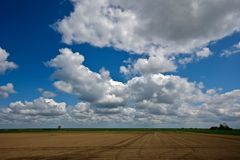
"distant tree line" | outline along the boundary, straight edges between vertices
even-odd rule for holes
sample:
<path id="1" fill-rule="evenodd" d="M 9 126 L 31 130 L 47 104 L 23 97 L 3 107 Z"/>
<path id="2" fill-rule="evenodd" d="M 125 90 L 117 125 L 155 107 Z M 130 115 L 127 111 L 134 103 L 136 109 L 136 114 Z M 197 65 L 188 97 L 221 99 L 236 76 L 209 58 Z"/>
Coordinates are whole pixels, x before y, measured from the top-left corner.
<path id="1" fill-rule="evenodd" d="M 230 128 L 226 123 L 223 123 L 219 124 L 219 126 L 213 126 L 209 129 L 212 130 L 232 130 L 232 128 Z"/>

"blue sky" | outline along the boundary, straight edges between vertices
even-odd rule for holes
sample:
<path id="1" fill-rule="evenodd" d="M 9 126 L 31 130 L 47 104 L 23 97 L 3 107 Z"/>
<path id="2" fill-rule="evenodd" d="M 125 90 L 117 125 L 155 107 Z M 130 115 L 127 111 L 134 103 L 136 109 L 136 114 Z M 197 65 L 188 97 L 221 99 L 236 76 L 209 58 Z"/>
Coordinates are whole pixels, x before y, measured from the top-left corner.
<path id="1" fill-rule="evenodd" d="M 185 25 L 190 28 L 186 39 L 182 38 L 181 42 L 173 36 L 164 35 L 159 33 L 167 31 L 160 29 L 156 29 L 157 34 L 154 40 L 149 37 L 153 34 L 149 32 L 149 28 L 140 28 L 134 27 L 145 32 L 140 34 L 136 31 L 132 32 L 133 37 L 140 38 L 126 43 L 117 43 L 122 40 L 117 33 L 107 31 L 108 27 L 100 26 L 103 19 L 99 16 L 99 21 L 95 19 L 91 20 L 92 13 L 84 12 L 69 16 L 71 12 L 74 13 L 74 7 L 83 7 L 90 12 L 89 6 L 80 1 L 73 2 L 65 0 L 41 1 L 37 1 L 25 0 L 21 1 L 15 0 L 4 0 L 0 2 L 0 17 L 1 21 L 0 32 L 0 47 L 10 54 L 7 61 L 15 63 L 18 67 L 17 69 L 10 69 L 0 76 L 0 86 L 4 86 L 8 83 L 12 83 L 16 92 L 0 99 L 0 105 L 2 109 L 6 109 L 11 103 L 18 101 L 33 101 L 43 96 L 38 90 L 38 88 L 54 93 L 56 97 L 43 97 L 49 98 L 58 103 L 63 102 L 72 108 L 78 103 L 88 103 L 95 113 L 101 109 L 105 111 L 105 107 L 98 107 L 98 103 L 85 100 L 82 95 L 82 90 L 77 89 L 71 93 L 67 93 L 52 84 L 57 81 L 73 82 L 67 78 L 57 77 L 52 74 L 59 69 L 45 64 L 59 55 L 59 49 L 64 48 L 69 48 L 73 53 L 78 52 L 84 57 L 83 65 L 93 72 L 99 74 L 99 70 L 103 67 L 110 72 L 110 79 L 126 84 L 135 77 L 141 77 L 146 78 L 151 74 L 160 74 L 187 78 L 189 83 L 193 83 L 197 86 L 201 81 L 205 88 L 200 87 L 202 94 L 207 94 L 207 90 L 214 89 L 217 93 L 211 97 L 223 97 L 223 93 L 229 93 L 240 88 L 240 48 L 236 47 L 238 43 L 240 47 L 239 19 L 234 19 L 225 23 L 232 24 L 223 29 L 211 29 L 212 24 L 209 24 L 209 35 L 204 29 L 202 34 L 190 34 L 191 30 L 195 30 L 194 26 Z M 174 63 L 175 69 L 171 69 L 167 66 L 163 66 L 168 69 L 162 70 L 163 61 L 159 61 L 159 68 L 155 69 L 153 73 L 144 73 L 138 68 L 133 68 L 139 59 L 149 60 L 148 58 L 155 54 L 169 63 Z M 175 119 L 170 116 L 162 114 L 157 124 L 155 119 L 153 120 L 146 119 L 132 126 L 174 126 L 172 121 L 161 124 L 161 122 L 170 119 Z M 120 7 L 124 11 L 120 14 L 126 14 L 124 18 L 131 17 L 134 12 L 138 17 L 138 10 L 128 11 L 132 4 L 116 1 L 120 4 L 112 4 Z M 87 23 L 87 29 L 94 30 L 95 36 L 100 35 L 102 37 L 92 38 L 93 33 L 89 39 L 86 31 L 75 29 L 83 23 Z M 223 120 L 212 120 L 212 124 L 225 121 L 236 126 L 237 118 L 231 115 L 232 120 L 224 120 L 228 115 L 222 114 L 219 119 L 223 118 Z M 140 50 L 141 46 L 151 46 L 151 41 L 160 45 L 171 46 L 163 48 L 159 47 L 152 53 L 151 47 Z M 121 26 L 123 29 L 131 31 L 131 26 L 124 28 L 124 26 L 130 24 L 119 19 L 117 24 L 108 24 L 116 27 Z M 228 114 L 234 110 L 239 113 L 240 107 L 237 100 L 233 99 L 231 103 L 236 106 L 233 110 L 229 109 Z M 128 63 L 130 67 L 128 69 L 131 73 L 127 75 L 120 72 L 120 66 L 127 66 Z M 210 52 L 205 56 L 199 56 L 196 54 L 206 47 Z M 191 57 L 191 61 L 183 64 L 179 64 L 179 60 L 185 57 Z M 109 40 L 101 34 L 106 32 L 110 34 L 113 38 Z M 25 122 L 17 126 L 25 126 L 36 123 L 29 120 L 29 122 Z M 161 28 L 163 18 L 155 19 L 153 25 L 158 21 Z M 231 13 L 233 8 L 226 6 L 226 15 Z M 185 124 L 186 119 L 181 121 L 185 122 L 179 126 L 193 126 L 196 124 Z M 196 38 L 198 43 L 191 46 L 188 45 Z M 105 1 L 95 5 L 100 6 L 111 2 Z M 138 102 L 133 102 L 133 108 L 137 110 Z M 194 19 L 192 23 L 207 25 L 200 22 Z M 170 19 L 168 23 L 174 26 L 175 21 Z M 231 54 L 227 56 L 222 53 L 227 50 Z M 106 8 L 107 11 L 117 10 L 117 8 Z M 212 8 L 206 8 L 210 10 L 214 9 L 217 4 L 213 4 Z M 121 107 L 130 108 L 130 106 L 121 104 Z M 222 21 L 219 20 L 214 23 L 221 25 Z M 6 122 L 2 120 L 2 127 L 6 126 Z M 199 125 L 204 126 L 210 125 L 204 122 Z M 173 4 L 163 4 L 170 8 Z M 156 13 L 162 9 L 155 7 Z M 140 110 L 147 113 L 150 109 Z M 123 62 L 131 58 L 129 63 Z M 209 102 L 209 100 L 199 103 L 201 104 Z M 150 67 L 142 65 L 143 69 Z M 216 18 L 220 19 L 225 16 L 220 16 Z M 171 33 L 176 31 L 168 29 Z M 134 45 L 139 39 L 139 44 Z M 64 27 L 64 21 L 68 24 Z M 238 23 L 232 23 L 232 21 L 238 21 Z M 65 122 L 69 125 L 72 122 Z M 88 20 L 82 18 L 86 16 Z M 199 21 L 205 18 L 199 18 Z M 32 107 L 38 107 L 33 104 Z M 92 124 L 92 121 L 86 123 Z M 238 50 L 235 54 L 234 50 Z M 100 119 L 98 123 L 102 123 Z M 13 126 L 17 123 L 13 122 Z M 99 28 L 102 29 L 100 33 Z M 240 98 L 238 94 L 236 97 Z M 94 122 L 93 126 L 97 124 Z"/>

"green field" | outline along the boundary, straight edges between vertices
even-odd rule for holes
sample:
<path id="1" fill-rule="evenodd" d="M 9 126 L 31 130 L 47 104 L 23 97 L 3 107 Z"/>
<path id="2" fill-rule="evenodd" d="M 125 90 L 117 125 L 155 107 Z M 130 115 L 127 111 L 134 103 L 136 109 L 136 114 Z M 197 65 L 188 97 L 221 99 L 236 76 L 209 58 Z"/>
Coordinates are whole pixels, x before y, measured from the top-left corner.
<path id="1" fill-rule="evenodd" d="M 115 132 L 120 132 L 125 131 L 129 132 L 136 131 L 153 131 L 164 132 L 168 131 L 183 132 L 203 133 L 212 134 L 232 135 L 240 136 L 240 129 L 226 130 L 218 130 L 202 129 L 184 128 L 64 128 L 60 129 L 52 128 L 28 128 L 26 129 L 0 129 L 0 133 L 14 133 L 33 132 L 87 132 L 99 132 L 97 131 L 105 132 L 103 131 L 110 132 L 108 131 Z"/>

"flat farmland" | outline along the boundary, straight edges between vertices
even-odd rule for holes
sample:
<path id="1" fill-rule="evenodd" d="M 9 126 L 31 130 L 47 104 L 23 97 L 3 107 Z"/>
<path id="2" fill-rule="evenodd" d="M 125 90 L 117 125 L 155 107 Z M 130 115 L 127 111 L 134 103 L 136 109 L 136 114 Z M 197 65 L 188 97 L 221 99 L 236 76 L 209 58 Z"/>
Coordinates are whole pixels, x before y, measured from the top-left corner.
<path id="1" fill-rule="evenodd" d="M 210 160 L 240 160 L 240 136 L 215 135 L 199 133 L 195 133 L 167 131 L 163 132 L 145 131 L 133 132 L 121 131 L 123 132 L 112 131 L 90 132 L 85 131 L 83 132 L 62 132 L 16 133 L 0 133 L 0 159 L 3 160 L 78 160 L 131 160 L 139 159 L 148 160 L 170 160 L 175 159 Z"/>

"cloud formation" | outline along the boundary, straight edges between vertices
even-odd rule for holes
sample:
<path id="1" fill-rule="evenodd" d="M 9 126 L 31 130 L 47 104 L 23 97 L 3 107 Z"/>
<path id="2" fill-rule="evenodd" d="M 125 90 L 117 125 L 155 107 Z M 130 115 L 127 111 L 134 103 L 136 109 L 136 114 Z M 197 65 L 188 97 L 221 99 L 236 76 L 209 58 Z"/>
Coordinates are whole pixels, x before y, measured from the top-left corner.
<path id="1" fill-rule="evenodd" d="M 86 126 L 90 126 L 94 124 L 102 125 L 107 124 L 114 124 L 115 127 L 124 124 L 128 126 L 160 126 L 197 127 L 204 127 L 224 121 L 235 127 L 239 127 L 240 122 L 239 118 L 240 114 L 240 90 L 233 90 L 225 93 L 221 93 L 217 90 L 211 89 L 206 91 L 201 83 L 190 82 L 185 78 L 173 75 L 164 75 L 160 73 L 152 74 L 146 74 L 132 78 L 124 83 L 118 81 L 114 81 L 110 76 L 110 72 L 103 68 L 98 73 L 92 71 L 87 67 L 83 65 L 84 57 L 78 52 L 75 53 L 71 50 L 66 48 L 58 50 L 60 52 L 57 56 L 45 64 L 56 69 L 52 76 L 55 78 L 54 86 L 61 91 L 78 97 L 79 101 L 76 105 L 70 106 L 63 102 L 59 103 L 52 99 L 40 97 L 32 101 L 10 103 L 9 106 L 3 107 L 0 112 L 0 118 L 2 123 L 11 123 L 15 122 L 22 123 L 38 123 L 48 121 L 62 123 L 77 123 Z"/>
<path id="2" fill-rule="evenodd" d="M 196 56 L 199 58 L 206 58 L 212 54 L 212 53 L 209 48 L 205 48 L 207 47 L 204 48 L 201 50 L 197 52 L 196 51 Z"/>
<path id="3" fill-rule="evenodd" d="M 122 73 L 125 75 L 137 74 L 144 75 L 157 73 L 174 72 L 175 72 L 177 68 L 173 60 L 170 60 L 160 55 L 152 55 L 147 58 L 140 58 L 131 64 L 128 64 L 128 66 L 121 66 L 120 69 L 120 73 Z"/>
<path id="4" fill-rule="evenodd" d="M 56 94 L 50 91 L 44 90 L 43 88 L 39 88 L 37 89 L 39 93 L 40 93 L 42 97 L 47 98 L 52 98 L 56 97 Z"/>
<path id="5" fill-rule="evenodd" d="M 208 44 L 209 42 L 217 40 L 231 34 L 236 31 L 239 31 L 240 23 L 239 17 L 240 13 L 239 9 L 240 3 L 238 0 L 232 0 L 228 1 L 220 0 L 215 0 L 211 1 L 205 0 L 200 1 L 192 0 L 172 0 L 168 1 L 162 0 L 150 0 L 146 2 L 145 0 L 133 0 L 129 1 L 113 0 L 101 0 L 97 1 L 91 0 L 72 0 L 74 7 L 74 11 L 70 13 L 70 15 L 59 21 L 56 25 L 57 30 L 62 34 L 63 41 L 68 44 L 75 43 L 84 43 L 86 42 L 99 47 L 110 46 L 130 52 L 141 53 L 148 53 L 155 52 L 159 53 L 163 51 L 178 53 L 184 53 L 191 52 Z"/>
<path id="6" fill-rule="evenodd" d="M 240 54 L 240 42 L 239 42 L 235 44 L 228 49 L 223 50 L 220 54 L 222 57 L 228 57 L 236 54 Z"/>
<path id="7" fill-rule="evenodd" d="M 162 0 L 150 0 L 146 2 L 145 0 L 132 0 L 127 2 L 120 0 L 101 0 L 97 1 L 91 0 L 72 0 L 74 8 L 70 15 L 65 17 L 56 23 L 56 30 L 61 33 L 63 42 L 70 44 L 75 43 L 79 44 L 86 43 L 99 47 L 112 47 L 132 53 L 147 54 L 149 58 L 140 58 L 135 63 L 129 66 L 121 66 L 120 72 L 126 75 L 137 74 L 156 73 L 175 72 L 177 67 L 176 64 L 186 64 L 191 62 L 195 59 L 199 60 L 207 57 L 213 53 L 207 47 L 211 42 L 216 41 L 234 33 L 239 31 L 240 27 L 240 22 L 239 18 L 240 14 L 239 8 L 240 4 L 239 0 L 229 0 L 231 1 L 217 0 L 212 1 L 206 0 L 199 1 L 193 0 L 172 0 L 168 1 Z M 175 62 L 178 54 L 190 54 L 197 55 L 184 58 L 179 60 L 179 63 Z"/>
<path id="8" fill-rule="evenodd" d="M 123 83 L 115 81 L 109 78 L 109 72 L 104 69 L 101 70 L 101 74 L 93 72 L 88 68 L 82 64 L 85 58 L 79 53 L 73 53 L 70 49 L 64 48 L 66 49 L 60 49 L 60 54 L 56 57 L 47 63 L 48 66 L 56 68 L 56 72 L 52 75 L 59 81 L 54 82 L 54 86 L 58 89 L 62 91 L 67 93 L 71 93 L 78 96 L 81 100 L 93 103 L 98 106 L 102 106 L 109 107 L 121 105 L 124 102 L 122 96 L 121 98 L 122 91 L 124 87 Z"/>
<path id="9" fill-rule="evenodd" d="M 50 99 L 40 97 L 40 98 L 36 99 L 31 102 L 27 101 L 24 102 L 20 101 L 10 103 L 9 106 L 5 107 L 6 108 L 1 108 L 0 113 L 0 119 L 2 123 L 10 123 L 8 122 L 17 123 L 37 123 L 46 121 L 51 120 L 55 120 L 67 118 L 67 107 L 66 103 L 58 103 L 53 100 L 54 99 Z"/>
<path id="10" fill-rule="evenodd" d="M 3 74 L 8 70 L 16 69 L 17 67 L 17 65 L 13 62 L 6 61 L 8 60 L 7 59 L 9 55 L 9 53 L 5 50 L 0 47 L 0 75 Z"/>
<path id="11" fill-rule="evenodd" d="M 81 126 L 90 126 L 94 124 L 101 126 L 101 124 L 115 124 L 115 127 L 123 124 L 127 124 L 127 126 L 133 126 L 152 125 L 159 126 L 166 125 L 164 126 L 193 127 L 206 127 L 221 122 L 226 122 L 235 127 L 239 127 L 240 106 L 239 105 L 240 90 L 235 90 L 221 94 L 214 92 L 204 93 L 206 94 L 198 93 L 193 93 L 192 97 L 188 97 L 191 92 L 195 92 L 191 83 L 189 87 L 188 81 L 183 80 L 182 85 L 186 87 L 181 89 L 178 87 L 174 87 L 183 90 L 188 90 L 187 96 L 178 92 L 171 91 L 167 84 L 163 84 L 158 87 L 165 91 L 157 91 L 153 89 L 144 93 L 139 93 L 138 90 L 134 91 L 135 95 L 133 95 L 134 103 L 129 103 L 128 105 L 111 108 L 100 107 L 95 107 L 92 103 L 84 102 L 80 102 L 73 106 L 69 106 L 65 103 L 59 103 L 51 99 L 47 99 L 41 97 L 30 102 L 14 102 L 9 104 L 9 106 L 5 107 L 0 110 L 0 124 L 14 123 L 23 124 L 37 124 L 43 122 L 58 124 L 74 123 L 81 124 Z M 175 77 L 169 77 L 165 78 L 161 75 L 151 79 L 159 78 L 167 79 L 171 78 L 175 79 Z M 163 92 L 167 92 L 167 87 L 170 93 L 166 94 L 166 93 L 156 96 L 155 95 Z M 166 99 L 175 94 L 177 98 Z M 152 96 L 147 96 L 146 93 L 151 93 L 155 94 Z M 138 79 L 133 85 L 140 83 Z M 159 84 L 163 83 L 152 82 Z M 176 80 L 180 80 L 177 77 Z"/>
<path id="12" fill-rule="evenodd" d="M 100 73 L 94 72 L 82 64 L 85 58 L 78 52 L 74 53 L 69 49 L 60 49 L 60 54 L 48 62 L 47 65 L 56 69 L 52 76 L 57 80 L 54 83 L 56 88 L 63 92 L 77 96 L 81 102 L 72 107 L 69 113 L 74 121 L 86 123 L 115 122 L 134 124 L 168 124 L 184 124 L 193 126 L 197 123 L 207 124 L 214 123 L 218 123 L 222 121 L 228 122 L 236 126 L 239 121 L 238 118 L 240 111 L 239 103 L 240 91 L 236 90 L 220 94 L 218 90 L 211 89 L 206 91 L 201 83 L 190 82 L 185 78 L 173 75 L 164 75 L 159 73 L 151 74 L 146 74 L 129 79 L 126 83 L 119 82 L 112 79 L 109 72 L 105 69 L 101 69 Z"/>
<path id="13" fill-rule="evenodd" d="M 8 98 L 9 96 L 9 94 L 13 94 L 17 92 L 14 90 L 14 87 L 12 83 L 7 83 L 6 85 L 0 86 L 0 99 L 3 98 Z"/>
<path id="14" fill-rule="evenodd" d="M 125 83 L 112 79 L 111 74 L 106 68 L 101 68 L 99 72 L 94 72 L 83 64 L 85 60 L 84 56 L 67 48 L 61 49 L 56 57 L 48 61 L 46 65 L 55 69 L 52 76 L 54 80 L 53 85 L 60 91 L 78 97 L 79 101 L 76 105 L 69 105 L 64 102 L 59 103 L 54 100 L 55 93 L 39 89 L 42 96 L 32 101 L 20 102 L 14 102 L 2 108 L 0 112 L 0 122 L 28 122 L 35 123 L 47 121 L 67 121 L 88 124 L 113 123 L 119 125 L 125 122 L 129 127 L 132 123 L 138 126 L 151 124 L 159 126 L 164 124 L 168 126 L 193 126 L 204 127 L 224 121 L 229 123 L 235 127 L 240 127 L 240 100 L 240 90 L 236 89 L 225 93 L 212 89 L 206 90 L 202 83 L 191 82 L 187 79 L 176 75 L 166 75 L 162 73 L 176 72 L 178 64 L 185 64 L 208 57 L 213 54 L 208 45 L 213 42 L 239 31 L 240 27 L 240 19 L 239 0 L 204 0 L 200 1 L 192 0 L 133 0 L 129 1 L 115 0 L 72 0 L 74 11 L 56 23 L 56 30 L 61 33 L 63 42 L 70 44 L 74 43 L 79 44 L 87 43 L 99 47 L 111 47 L 129 52 L 129 53 L 143 55 L 138 60 L 131 60 L 125 65 L 120 67 L 120 72 L 130 77 Z M 13 69 L 18 66 L 12 62 L 7 61 L 9 54 L 4 50 L 0 48 L 0 74 L 4 74 L 8 70 Z M 0 88 L 0 96 L 5 97 L 14 92 L 13 86 L 7 85 Z M 239 44 L 235 44 L 230 50 L 223 51 L 222 56 L 228 56 L 239 51 Z"/>

